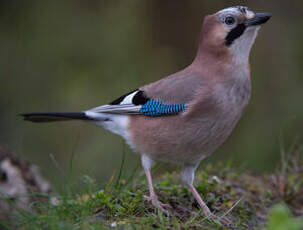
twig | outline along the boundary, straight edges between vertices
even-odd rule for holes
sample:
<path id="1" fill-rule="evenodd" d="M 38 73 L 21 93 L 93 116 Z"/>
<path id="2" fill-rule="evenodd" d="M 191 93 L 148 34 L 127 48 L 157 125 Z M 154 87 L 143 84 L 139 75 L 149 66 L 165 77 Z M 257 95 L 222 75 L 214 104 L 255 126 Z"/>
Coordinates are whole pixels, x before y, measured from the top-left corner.
<path id="1" fill-rule="evenodd" d="M 228 210 L 228 211 L 223 214 L 220 218 L 222 218 L 229 214 L 243 199 L 245 197 L 243 196 Z"/>

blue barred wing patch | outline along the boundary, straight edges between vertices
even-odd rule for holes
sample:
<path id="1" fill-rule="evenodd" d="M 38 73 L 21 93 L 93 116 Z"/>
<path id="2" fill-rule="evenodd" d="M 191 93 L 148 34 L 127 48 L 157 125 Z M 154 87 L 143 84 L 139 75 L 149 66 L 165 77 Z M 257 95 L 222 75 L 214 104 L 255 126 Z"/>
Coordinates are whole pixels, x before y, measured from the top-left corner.
<path id="1" fill-rule="evenodd" d="M 152 99 L 149 100 L 149 101 L 142 105 L 139 112 L 147 116 L 154 116 L 169 115 L 176 114 L 185 110 L 185 105 L 183 104 L 165 104 L 159 101 Z"/>

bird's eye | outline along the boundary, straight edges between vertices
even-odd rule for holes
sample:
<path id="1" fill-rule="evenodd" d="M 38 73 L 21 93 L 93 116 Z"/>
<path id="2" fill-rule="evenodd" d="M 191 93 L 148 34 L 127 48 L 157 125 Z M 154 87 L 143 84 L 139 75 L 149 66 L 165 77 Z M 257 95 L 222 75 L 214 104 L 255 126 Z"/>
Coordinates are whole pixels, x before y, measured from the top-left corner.
<path id="1" fill-rule="evenodd" d="M 228 16 L 230 17 L 226 17 L 225 20 L 225 24 L 229 25 L 233 25 L 235 22 L 236 21 L 234 17 Z"/>

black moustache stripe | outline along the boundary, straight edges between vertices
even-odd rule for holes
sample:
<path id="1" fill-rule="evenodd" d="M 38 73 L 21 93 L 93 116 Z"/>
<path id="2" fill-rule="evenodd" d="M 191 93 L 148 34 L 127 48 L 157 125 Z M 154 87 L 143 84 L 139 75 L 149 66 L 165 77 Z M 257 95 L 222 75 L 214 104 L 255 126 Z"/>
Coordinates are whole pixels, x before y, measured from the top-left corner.
<path id="1" fill-rule="evenodd" d="M 228 47 L 229 46 L 238 38 L 243 34 L 246 28 L 246 27 L 243 23 L 238 25 L 228 33 L 225 39 L 225 43 Z"/>

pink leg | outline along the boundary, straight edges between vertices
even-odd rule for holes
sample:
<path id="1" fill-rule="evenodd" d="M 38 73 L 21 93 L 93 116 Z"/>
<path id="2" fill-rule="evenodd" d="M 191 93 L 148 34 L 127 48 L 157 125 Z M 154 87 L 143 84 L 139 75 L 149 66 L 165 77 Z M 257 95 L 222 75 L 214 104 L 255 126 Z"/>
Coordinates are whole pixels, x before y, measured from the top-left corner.
<path id="1" fill-rule="evenodd" d="M 163 204 L 163 203 L 159 201 L 157 195 L 155 194 L 153 186 L 152 181 L 151 173 L 149 168 L 144 168 L 148 182 L 149 189 L 150 195 L 149 197 L 145 197 L 145 199 L 149 201 L 157 208 L 158 208 L 164 213 L 168 215 L 170 213 L 164 208 L 171 208 L 171 206 L 167 204 Z"/>
<path id="2" fill-rule="evenodd" d="M 196 190 L 192 184 L 191 186 L 189 186 L 190 189 L 193 195 L 201 207 L 204 213 L 207 217 L 212 217 L 213 215 L 209 208 L 208 207 L 202 199 L 198 192 Z"/>
<path id="3" fill-rule="evenodd" d="M 150 169 L 145 169 L 144 168 L 145 172 L 148 182 L 149 190 L 150 194 L 150 198 L 152 201 L 153 197 L 155 199 L 157 199 L 157 195 L 155 194 L 152 182 L 152 179 Z"/>
<path id="4" fill-rule="evenodd" d="M 207 217 L 208 218 L 217 220 L 222 224 L 227 227 L 231 228 L 233 227 L 231 222 L 226 218 L 222 218 L 218 217 L 212 213 L 208 207 L 202 199 L 198 192 L 196 190 L 193 185 L 189 186 L 189 187 L 193 195 L 201 207 L 204 213 Z"/>

